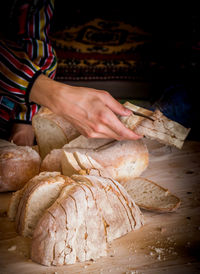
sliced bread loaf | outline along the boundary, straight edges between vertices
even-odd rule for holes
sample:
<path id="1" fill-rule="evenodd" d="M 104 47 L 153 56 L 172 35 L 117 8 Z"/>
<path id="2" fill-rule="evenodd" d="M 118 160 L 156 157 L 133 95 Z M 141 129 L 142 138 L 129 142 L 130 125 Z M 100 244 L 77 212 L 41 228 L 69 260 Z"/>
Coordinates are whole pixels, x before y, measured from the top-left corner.
<path id="1" fill-rule="evenodd" d="M 79 162 L 83 160 L 78 159 L 77 153 L 81 153 L 82 157 L 87 156 L 88 161 L 87 162 L 87 166 L 90 162 L 93 169 L 101 170 L 102 176 L 110 176 L 118 181 L 125 181 L 132 178 L 140 176 L 145 169 L 146 169 L 148 165 L 149 157 L 148 151 L 146 146 L 142 140 L 132 141 L 116 141 L 97 149 L 79 148 L 70 148 L 66 147 L 62 149 L 68 153 L 73 153 L 76 157 Z M 58 167 L 58 171 L 62 171 L 61 163 L 63 154 L 61 150 L 54 150 L 48 155 L 44 158 L 42 165 L 42 170 L 56 170 Z M 65 175 L 69 176 L 69 173 L 67 173 L 67 169 L 65 169 Z M 80 162 L 80 170 L 82 168 Z M 85 169 L 87 169 L 86 163 L 85 165 Z M 57 162 L 53 165 L 54 161 Z"/>
<path id="2" fill-rule="evenodd" d="M 77 261 L 94 260 L 107 254 L 107 244 L 108 242 L 124 235 L 130 231 L 139 228 L 143 225 L 143 217 L 139 209 L 134 203 L 132 199 L 123 187 L 109 179 L 96 176 L 73 175 L 73 179 L 77 182 L 63 188 L 60 195 L 51 207 L 47 209 L 37 224 L 34 232 L 31 250 L 31 257 L 33 261 L 46 265 L 56 265 L 71 264 Z"/>

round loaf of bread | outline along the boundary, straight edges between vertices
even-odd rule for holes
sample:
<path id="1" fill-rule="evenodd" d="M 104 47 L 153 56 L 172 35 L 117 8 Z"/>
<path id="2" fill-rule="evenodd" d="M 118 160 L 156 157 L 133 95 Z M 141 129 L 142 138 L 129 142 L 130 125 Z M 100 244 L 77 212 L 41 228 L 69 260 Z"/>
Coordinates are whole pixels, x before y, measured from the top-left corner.
<path id="1" fill-rule="evenodd" d="M 30 147 L 26 146 L 18 146 L 12 143 L 8 142 L 4 140 L 0 140 L 0 192 L 15 191 L 20 189 L 33 177 L 39 173 L 40 169 L 41 159 L 39 155 L 35 150 Z"/>

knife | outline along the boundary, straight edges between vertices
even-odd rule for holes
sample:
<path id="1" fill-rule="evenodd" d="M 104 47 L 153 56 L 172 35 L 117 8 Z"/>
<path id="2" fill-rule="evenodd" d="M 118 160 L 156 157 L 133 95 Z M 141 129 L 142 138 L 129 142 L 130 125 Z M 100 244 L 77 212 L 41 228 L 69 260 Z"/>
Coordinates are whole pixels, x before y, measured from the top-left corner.
<path id="1" fill-rule="evenodd" d="M 135 115 L 148 119 L 152 121 L 155 121 L 153 118 L 149 116 L 139 112 L 133 111 L 135 110 L 131 110 L 133 113 Z"/>

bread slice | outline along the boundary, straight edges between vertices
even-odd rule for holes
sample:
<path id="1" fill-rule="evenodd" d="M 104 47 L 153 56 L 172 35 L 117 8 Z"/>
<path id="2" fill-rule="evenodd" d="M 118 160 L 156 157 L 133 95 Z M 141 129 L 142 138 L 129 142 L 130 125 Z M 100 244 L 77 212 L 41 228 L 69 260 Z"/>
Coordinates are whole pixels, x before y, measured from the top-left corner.
<path id="1" fill-rule="evenodd" d="M 127 116 L 121 116 L 120 119 L 124 124 L 133 130 L 134 130 L 138 127 L 137 126 L 141 124 L 141 122 L 146 118 L 141 116 L 140 116 L 132 114 L 133 115 Z M 140 113 L 145 115 L 151 118 L 152 118 L 151 116 L 153 115 L 153 111 L 149 110 L 139 106 L 134 105 L 129 102 L 125 102 L 124 105 L 127 108 L 137 113 Z"/>
<path id="2" fill-rule="evenodd" d="M 61 164 L 61 160 L 63 152 L 62 149 L 53 149 L 50 153 L 46 155 L 44 159 L 42 161 L 40 168 L 40 172 L 46 171 L 55 172 L 62 172 Z"/>
<path id="3" fill-rule="evenodd" d="M 108 242 L 124 235 L 128 232 L 142 226 L 143 224 L 143 217 L 139 209 L 134 203 L 129 195 L 122 186 L 117 185 L 122 191 L 117 190 L 115 183 L 108 179 L 96 176 L 82 175 L 74 175 L 75 182 L 63 188 L 59 196 L 52 206 L 47 209 L 37 224 L 34 232 L 31 250 L 31 259 L 34 261 L 44 265 L 58 265 L 71 264 L 77 261 L 94 260 L 107 254 L 107 244 Z M 129 211 L 131 220 L 128 220 L 126 209 Z M 133 228 L 130 223 L 134 224 Z"/>
<path id="4" fill-rule="evenodd" d="M 148 179 L 141 177 L 137 177 L 122 184 L 129 194 L 133 199 L 137 205 L 141 208 L 148 210 L 160 212 L 170 212 L 174 211 L 179 207 L 180 203 L 180 199 L 176 196 L 172 194 L 169 190 L 164 188 L 152 181 Z"/>
<path id="5" fill-rule="evenodd" d="M 18 146 L 10 142 L 4 140 L 0 140 L 0 192 L 15 191 L 21 189 L 26 183 L 26 182 L 39 173 L 40 169 L 41 159 L 39 154 L 29 146 Z"/>
<path id="6" fill-rule="evenodd" d="M 82 169 L 89 170 L 93 168 L 93 167 L 91 163 L 86 155 L 77 151 L 76 150 L 73 154 L 80 168 L 81 167 Z"/>
<path id="7" fill-rule="evenodd" d="M 48 109 L 44 107 L 41 107 L 37 114 L 33 117 L 32 123 L 33 127 L 35 133 L 40 155 L 42 159 L 52 150 L 57 148 L 61 148 L 66 144 L 80 135 L 80 134 L 67 120 L 62 117 L 59 116 L 52 112 Z"/>
<path id="8" fill-rule="evenodd" d="M 7 215 L 11 221 L 14 221 L 16 216 L 19 204 L 24 192 L 26 192 L 26 189 L 29 188 L 29 190 L 33 188 L 35 184 L 35 180 L 38 178 L 40 178 L 40 180 L 44 180 L 48 178 L 50 177 L 48 176 L 54 177 L 62 174 L 58 172 L 41 172 L 40 174 L 35 176 L 25 184 L 23 188 L 17 191 L 12 193 L 11 199 L 9 205 L 7 213 Z"/>
<path id="9" fill-rule="evenodd" d="M 62 173 L 67 176 L 70 176 L 74 174 L 79 174 L 79 172 L 81 169 L 81 168 L 78 163 L 73 153 L 65 151 L 64 149 L 63 151 L 63 155 L 61 161 Z"/>
<path id="10" fill-rule="evenodd" d="M 158 109 L 153 112 L 140 107 L 138 107 L 128 102 L 123 105 L 131 110 L 144 114 L 150 118 L 149 119 L 132 114 L 128 117 L 121 116 L 120 119 L 125 125 L 136 133 L 144 136 L 151 139 L 156 140 L 160 142 L 170 146 L 174 146 L 180 149 L 182 148 L 184 142 L 190 131 L 190 128 L 186 128 L 180 124 L 176 122 L 169 119 L 161 113 Z"/>
<path id="11" fill-rule="evenodd" d="M 24 190 L 18 205 L 15 221 L 16 227 L 17 232 L 21 235 L 25 237 L 32 237 L 33 232 L 36 225 L 38 221 L 43 214 L 46 209 L 56 200 L 61 190 L 66 184 L 70 184 L 72 180 L 67 177 L 53 173 L 49 173 L 47 174 L 42 174 L 35 177 L 31 182 Z M 46 175 L 48 176 L 42 176 Z"/>
<path id="12" fill-rule="evenodd" d="M 79 165 L 82 169 L 86 171 L 85 174 L 91 175 L 95 175 L 104 177 L 108 177 L 111 176 L 100 164 L 91 157 L 90 156 L 83 153 L 81 153 L 77 151 L 76 150 L 73 154 Z M 84 175 L 83 171 L 82 170 L 82 175 Z M 79 174 L 81 174 L 80 171 Z"/>

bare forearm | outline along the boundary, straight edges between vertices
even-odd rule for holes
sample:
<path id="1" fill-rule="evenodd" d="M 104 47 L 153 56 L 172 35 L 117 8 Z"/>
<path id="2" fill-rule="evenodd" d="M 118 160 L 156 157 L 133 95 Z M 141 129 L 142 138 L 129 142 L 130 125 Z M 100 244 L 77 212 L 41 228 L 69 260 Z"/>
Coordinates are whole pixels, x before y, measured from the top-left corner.
<path id="1" fill-rule="evenodd" d="M 121 123 L 117 117 L 117 115 L 130 115 L 131 112 L 114 99 L 109 93 L 105 91 L 82 87 L 77 87 L 68 85 L 52 80 L 45 76 L 42 75 L 38 77 L 33 86 L 30 95 L 30 100 L 34 102 L 49 108 L 52 111 L 57 114 L 62 116 L 76 127 L 80 133 L 87 137 L 94 138 L 111 138 L 119 140 L 126 139 L 137 139 L 141 137 L 128 129 Z"/>

